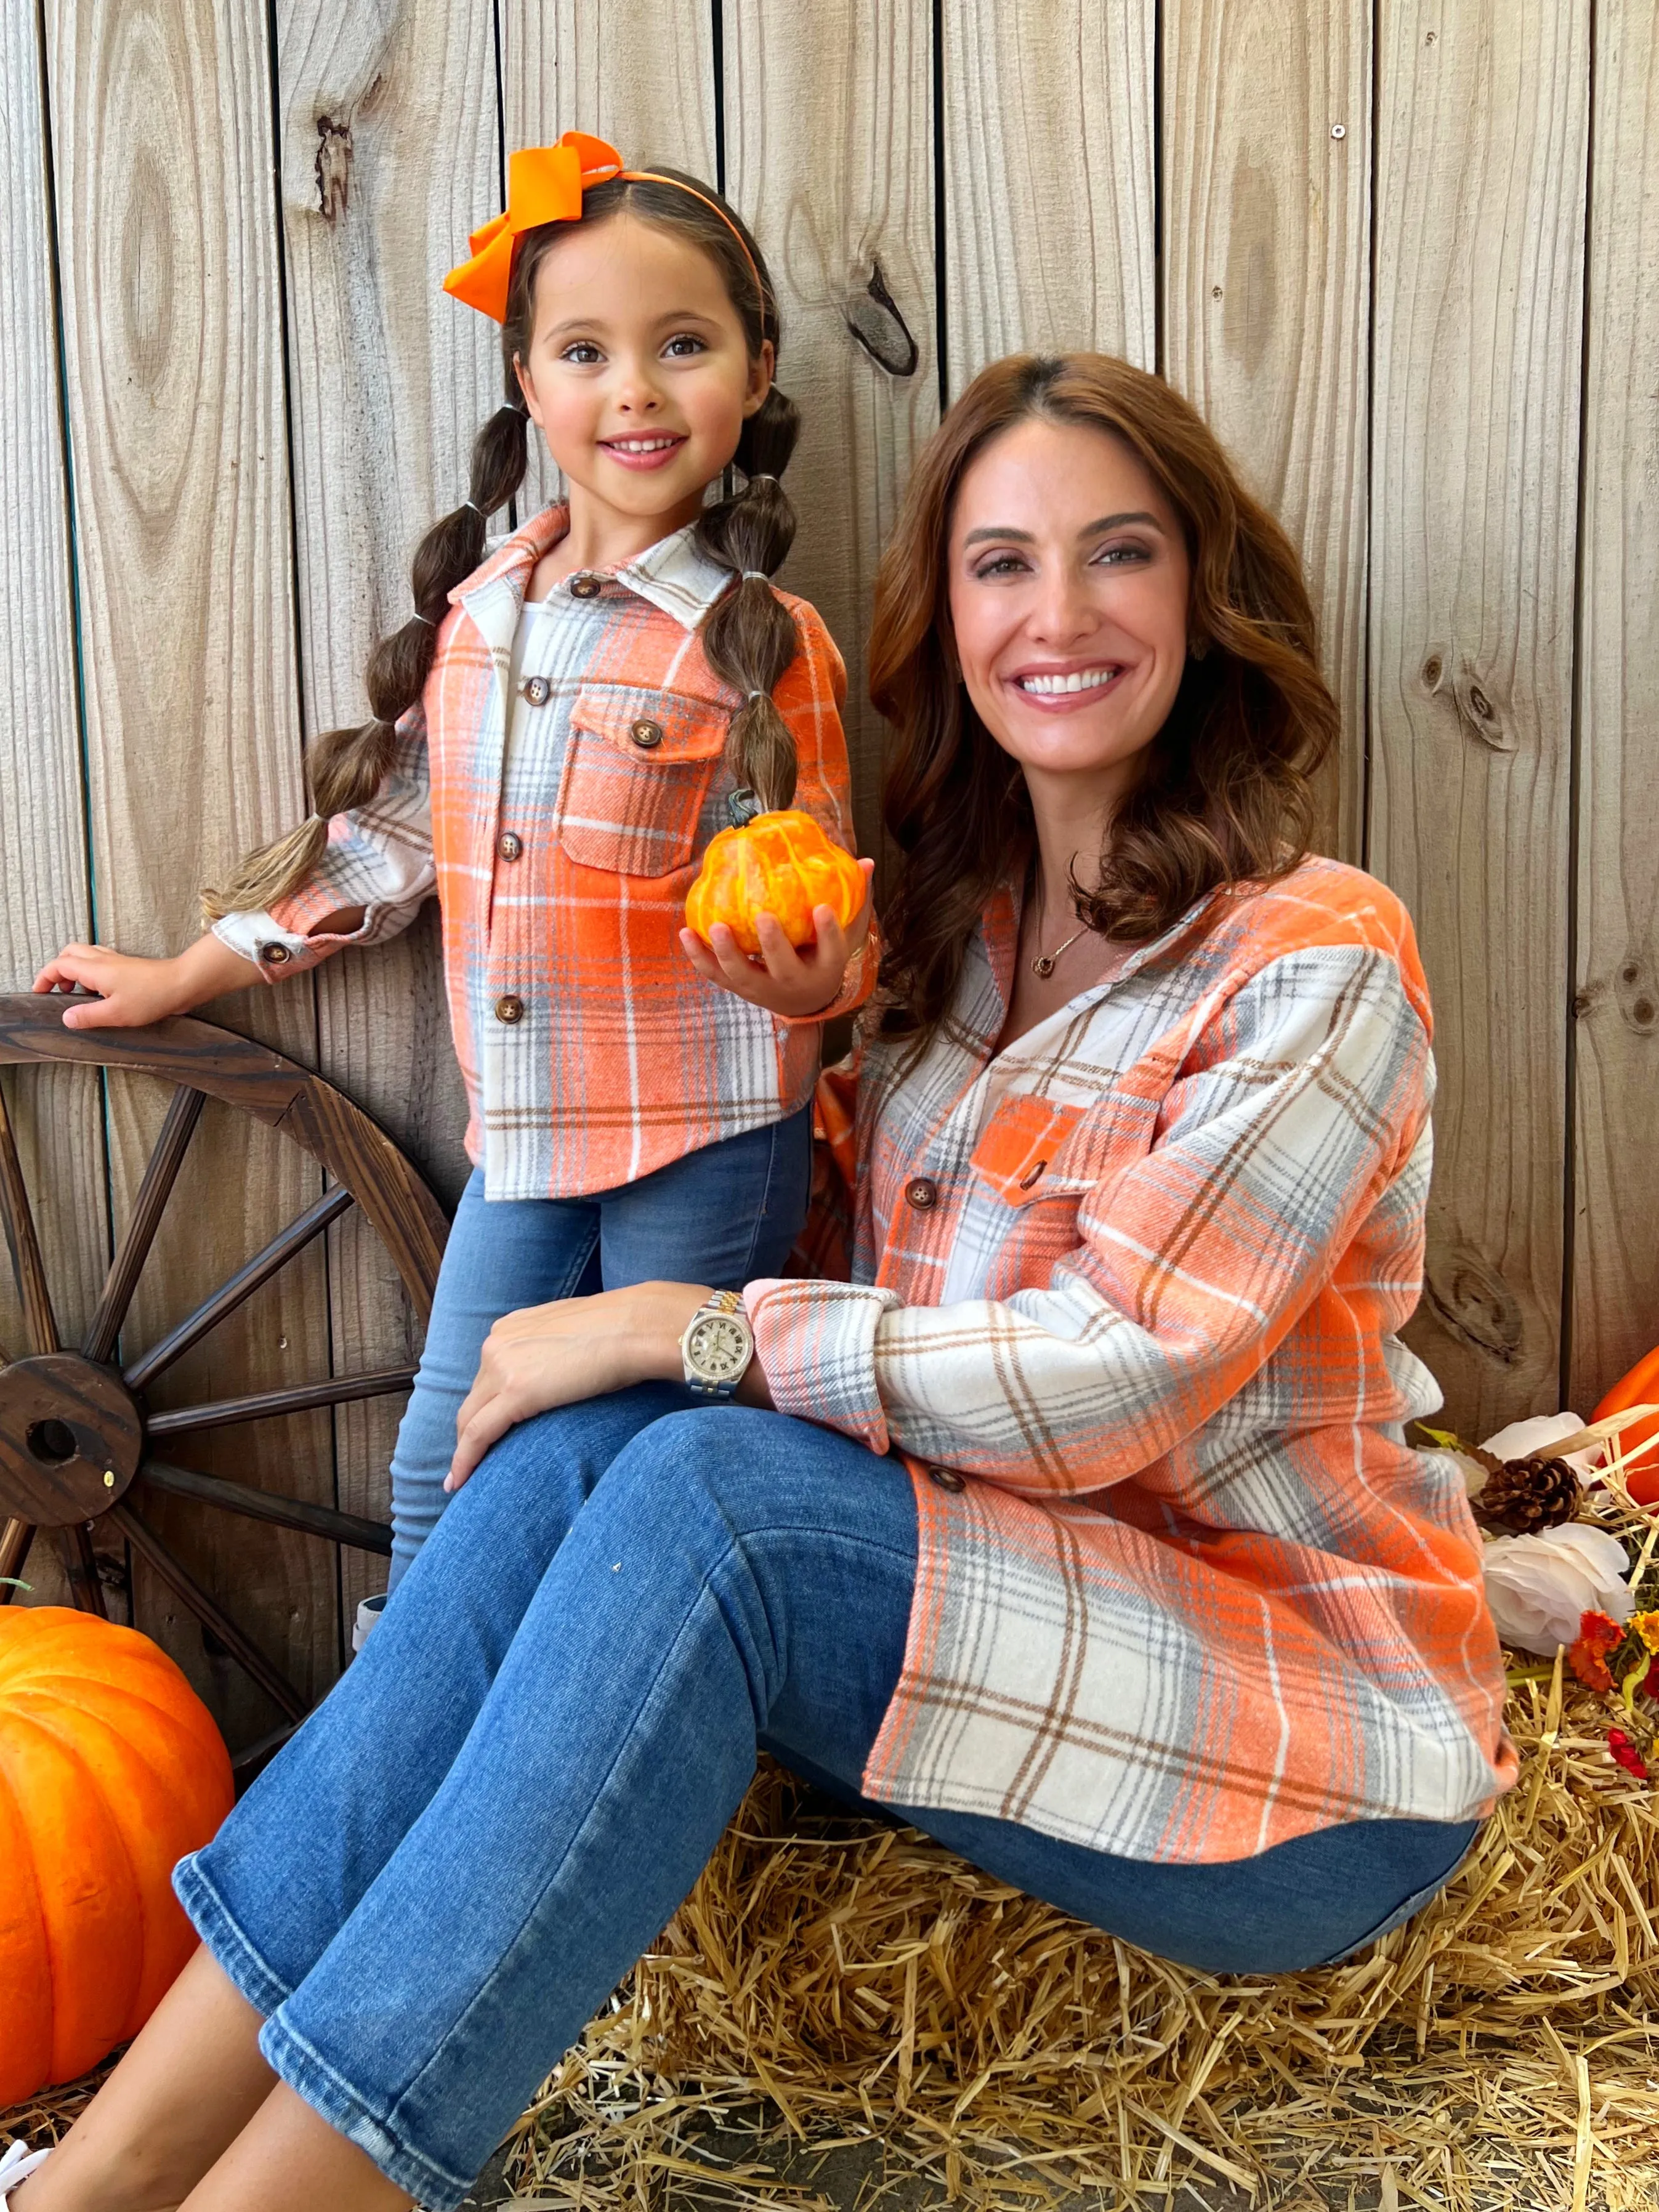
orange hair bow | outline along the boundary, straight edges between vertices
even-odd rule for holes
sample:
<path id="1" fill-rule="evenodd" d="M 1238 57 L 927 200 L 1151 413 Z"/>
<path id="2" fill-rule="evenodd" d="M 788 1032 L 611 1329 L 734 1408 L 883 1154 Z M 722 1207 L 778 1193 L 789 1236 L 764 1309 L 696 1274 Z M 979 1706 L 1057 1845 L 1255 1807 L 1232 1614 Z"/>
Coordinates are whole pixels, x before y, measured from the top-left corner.
<path id="1" fill-rule="evenodd" d="M 680 179 L 625 168 L 615 147 L 581 131 L 567 131 L 555 146 L 517 150 L 509 156 L 507 209 L 469 237 L 470 258 L 446 275 L 444 290 L 501 324 L 506 320 L 514 249 L 519 235 L 547 222 L 580 220 L 586 188 L 617 179 L 666 184 L 685 191 L 719 215 L 738 242 L 755 283 L 763 331 L 767 319 L 767 295 L 753 255 L 739 228 L 720 204 Z"/>
<path id="2" fill-rule="evenodd" d="M 554 146 L 519 150 L 509 156 L 507 209 L 469 237 L 470 258 L 450 271 L 442 283 L 445 291 L 499 323 L 505 323 L 514 247 L 519 234 L 548 222 L 580 219 L 584 189 L 621 175 L 623 165 L 618 151 L 604 141 L 580 131 L 568 131 Z"/>

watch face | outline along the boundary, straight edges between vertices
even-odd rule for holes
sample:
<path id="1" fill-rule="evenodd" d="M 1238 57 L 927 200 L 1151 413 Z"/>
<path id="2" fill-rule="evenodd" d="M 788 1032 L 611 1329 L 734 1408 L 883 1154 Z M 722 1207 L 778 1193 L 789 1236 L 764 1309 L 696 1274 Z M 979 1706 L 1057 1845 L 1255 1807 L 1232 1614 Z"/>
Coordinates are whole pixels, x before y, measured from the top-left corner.
<path id="1" fill-rule="evenodd" d="M 751 1337 L 745 1322 L 730 1315 L 717 1314 L 702 1316 L 692 1330 L 688 1346 L 689 1361 L 698 1375 L 712 1382 L 723 1382 L 741 1375 L 751 1353 Z"/>

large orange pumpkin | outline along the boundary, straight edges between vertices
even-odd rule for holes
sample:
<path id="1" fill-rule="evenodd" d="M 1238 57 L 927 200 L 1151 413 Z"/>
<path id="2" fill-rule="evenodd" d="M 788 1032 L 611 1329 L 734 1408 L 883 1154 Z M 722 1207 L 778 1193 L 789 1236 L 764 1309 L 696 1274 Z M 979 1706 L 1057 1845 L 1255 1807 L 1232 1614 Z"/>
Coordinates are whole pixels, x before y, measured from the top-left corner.
<path id="1" fill-rule="evenodd" d="M 1601 1401 L 1591 1417 L 1593 1423 L 1643 1404 L 1659 1404 L 1659 1346 L 1644 1356 Z M 1626 1480 L 1632 1499 L 1645 1505 L 1659 1503 L 1659 1452 L 1650 1450 L 1638 1461 Z M 1628 1454 L 1659 1432 L 1659 1414 L 1633 1423 L 1616 1438 L 1616 1449 Z"/>
<path id="2" fill-rule="evenodd" d="M 234 1801 L 229 1759 L 214 1722 L 176 1666 L 149 1638 L 94 1617 L 57 1607 L 0 1607 L 0 2109 L 20 2103 L 47 2085 L 75 2079 L 137 2032 L 189 1957 L 197 1940 L 169 1886 L 174 1862 L 210 1838 Z"/>
<path id="3" fill-rule="evenodd" d="M 687 896 L 686 923 L 707 941 L 714 923 L 726 922 L 745 952 L 755 956 L 761 950 L 755 920 L 763 909 L 775 915 L 793 946 L 804 946 L 814 939 L 813 909 L 819 904 L 830 906 L 844 928 L 852 922 L 865 900 L 865 877 L 856 860 L 831 841 L 813 817 L 798 809 L 762 812 L 744 826 L 718 832 L 707 848 L 701 872 Z"/>

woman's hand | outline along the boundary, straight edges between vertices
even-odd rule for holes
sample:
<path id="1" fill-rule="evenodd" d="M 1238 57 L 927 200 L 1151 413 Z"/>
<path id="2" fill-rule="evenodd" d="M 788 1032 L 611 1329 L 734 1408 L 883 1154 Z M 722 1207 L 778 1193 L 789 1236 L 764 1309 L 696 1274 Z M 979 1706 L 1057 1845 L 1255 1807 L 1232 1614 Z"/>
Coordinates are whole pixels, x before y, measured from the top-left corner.
<path id="1" fill-rule="evenodd" d="M 70 944 L 35 976 L 32 989 L 38 994 L 82 989 L 98 994 L 96 1000 L 76 1002 L 62 1017 L 66 1028 L 139 1027 L 190 1011 L 210 999 L 258 980 L 254 965 L 208 932 L 183 954 L 167 959 L 125 955 L 112 949 L 78 942 Z"/>
<path id="2" fill-rule="evenodd" d="M 458 1444 L 444 1487 L 453 1492 L 465 1483 L 490 1447 L 511 1427 L 540 1412 L 652 1380 L 682 1380 L 684 1370 L 679 1340 L 709 1293 L 705 1286 L 656 1282 L 582 1297 L 572 1297 L 510 1313 L 495 1324 L 484 1345 L 477 1378 L 457 1417 Z"/>
<path id="3" fill-rule="evenodd" d="M 814 908 L 814 942 L 797 951 L 774 915 L 762 912 L 755 925 L 763 951 L 759 962 L 744 953 L 728 925 L 714 924 L 708 942 L 688 927 L 680 930 L 680 942 L 696 970 L 705 979 L 778 1016 L 798 1018 L 821 1013 L 838 995 L 848 963 L 860 951 L 868 934 L 871 915 L 869 884 L 875 863 L 868 859 L 859 862 L 866 878 L 866 896 L 857 915 L 845 931 L 827 904 Z"/>

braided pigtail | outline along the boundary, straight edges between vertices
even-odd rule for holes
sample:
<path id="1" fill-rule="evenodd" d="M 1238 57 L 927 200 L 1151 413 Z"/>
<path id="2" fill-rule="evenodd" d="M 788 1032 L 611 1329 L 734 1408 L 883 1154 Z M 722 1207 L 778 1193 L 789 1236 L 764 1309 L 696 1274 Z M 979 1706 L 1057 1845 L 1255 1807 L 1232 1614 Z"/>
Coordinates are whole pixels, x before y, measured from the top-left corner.
<path id="1" fill-rule="evenodd" d="M 435 523 L 420 541 L 410 568 L 416 614 L 375 645 L 365 674 L 372 718 L 360 726 L 323 732 L 307 750 L 305 767 L 313 812 L 299 829 L 246 856 L 223 885 L 203 890 L 201 908 L 210 923 L 234 911 L 263 911 L 302 886 L 313 875 L 326 848 L 328 818 L 365 805 L 382 786 L 395 758 L 398 721 L 420 698 L 433 663 L 439 626 L 447 611 L 448 593 L 479 566 L 484 553 L 487 519 L 513 498 L 528 466 L 527 419 L 507 355 L 507 401 L 486 422 L 473 444 L 468 501 Z"/>
<path id="2" fill-rule="evenodd" d="M 774 385 L 758 411 L 746 422 L 735 461 L 748 478 L 741 491 L 703 510 L 697 526 L 697 544 L 713 560 L 738 572 L 738 582 L 719 601 L 702 626 L 705 652 L 716 673 L 744 694 L 744 702 L 731 721 L 725 755 L 739 786 L 753 792 L 759 811 L 788 807 L 793 798 L 799 769 L 793 738 L 771 695 L 800 649 L 794 619 L 768 580 L 790 550 L 796 528 L 794 511 L 779 480 L 797 442 L 800 418 L 793 403 Z"/>

